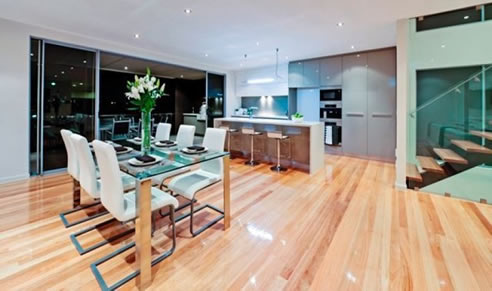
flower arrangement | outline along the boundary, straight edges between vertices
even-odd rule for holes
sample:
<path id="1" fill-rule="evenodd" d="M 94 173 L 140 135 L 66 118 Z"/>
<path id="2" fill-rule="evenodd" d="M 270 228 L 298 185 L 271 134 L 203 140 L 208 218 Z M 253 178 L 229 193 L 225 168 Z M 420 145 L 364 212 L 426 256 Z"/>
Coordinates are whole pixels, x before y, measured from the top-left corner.
<path id="1" fill-rule="evenodd" d="M 127 81 L 127 87 L 129 91 L 125 95 L 133 105 L 137 106 L 141 113 L 141 150 L 144 155 L 150 153 L 151 145 L 151 113 L 155 106 L 156 100 L 164 95 L 165 84 L 160 85 L 160 80 L 152 76 L 149 68 L 147 68 L 147 72 L 145 76 L 139 78 L 136 74 L 134 82 Z"/>

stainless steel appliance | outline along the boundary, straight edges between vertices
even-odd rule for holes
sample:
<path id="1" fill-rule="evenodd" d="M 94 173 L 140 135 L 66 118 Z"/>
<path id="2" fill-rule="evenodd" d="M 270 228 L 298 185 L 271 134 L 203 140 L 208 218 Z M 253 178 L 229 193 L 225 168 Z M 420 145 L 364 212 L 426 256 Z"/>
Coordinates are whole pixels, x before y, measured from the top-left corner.
<path id="1" fill-rule="evenodd" d="M 342 90 L 340 89 L 323 89 L 321 90 L 320 91 L 320 101 L 341 101 L 342 99 Z"/>

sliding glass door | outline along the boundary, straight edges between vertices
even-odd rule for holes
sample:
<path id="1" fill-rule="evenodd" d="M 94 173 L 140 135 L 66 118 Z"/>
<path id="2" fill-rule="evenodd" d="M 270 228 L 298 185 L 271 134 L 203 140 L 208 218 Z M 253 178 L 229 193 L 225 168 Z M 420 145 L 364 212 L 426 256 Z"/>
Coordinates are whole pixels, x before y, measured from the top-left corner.
<path id="1" fill-rule="evenodd" d="M 225 75 L 214 74 L 212 73 L 207 73 L 207 104 L 208 108 L 207 113 L 208 117 L 207 124 L 208 127 L 214 127 L 214 119 L 224 117 L 225 113 L 224 107 L 225 93 Z"/>
<path id="2" fill-rule="evenodd" d="M 41 68 L 37 82 L 31 81 L 31 96 L 33 91 L 33 84 L 40 84 L 41 88 L 38 103 L 31 99 L 31 111 L 36 110 L 37 114 L 31 114 L 31 137 L 37 129 L 37 147 L 33 145 L 35 139 L 31 138 L 31 149 L 36 148 L 37 154 L 31 153 L 31 157 L 37 157 L 38 174 L 66 167 L 66 153 L 63 141 L 60 135 L 60 129 L 67 129 L 84 136 L 90 141 L 95 137 L 96 75 L 96 52 L 47 42 L 39 41 L 42 45 L 40 58 Z M 40 129 L 36 128 L 34 124 L 38 124 Z M 31 78 L 36 76 L 31 72 Z M 34 115 L 36 120 L 32 120 Z M 35 164 L 31 160 L 31 165 Z M 37 108 L 33 108 L 37 104 Z"/>

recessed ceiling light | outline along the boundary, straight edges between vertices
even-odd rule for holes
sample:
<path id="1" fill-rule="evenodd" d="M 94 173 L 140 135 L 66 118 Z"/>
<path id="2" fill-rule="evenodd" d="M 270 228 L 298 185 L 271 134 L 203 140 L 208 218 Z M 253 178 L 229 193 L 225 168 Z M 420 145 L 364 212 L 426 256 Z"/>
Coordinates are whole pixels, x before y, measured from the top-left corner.
<path id="1" fill-rule="evenodd" d="M 186 9 L 183 11 L 187 14 L 191 14 L 192 12 L 192 10 L 190 9 Z"/>
<path id="2" fill-rule="evenodd" d="M 87 60 L 83 60 L 83 63 L 86 64 L 87 62 Z"/>
<path id="3" fill-rule="evenodd" d="M 30 56 L 33 57 L 34 55 L 34 53 L 31 53 Z"/>
<path id="4" fill-rule="evenodd" d="M 445 48 L 446 46 L 447 45 L 443 44 L 442 43 L 441 48 Z"/>
<path id="5" fill-rule="evenodd" d="M 287 56 L 285 56 L 285 59 L 288 60 L 290 58 Z"/>
<path id="6" fill-rule="evenodd" d="M 65 72 L 63 71 L 61 71 L 61 74 L 65 74 Z"/>
<path id="7" fill-rule="evenodd" d="M 55 75 L 53 76 L 56 78 L 59 76 Z"/>
<path id="8" fill-rule="evenodd" d="M 353 45 L 352 44 L 351 49 L 355 49 L 355 46 Z"/>
<path id="9" fill-rule="evenodd" d="M 259 46 L 261 44 L 258 42 L 256 42 L 256 46 Z"/>
<path id="10" fill-rule="evenodd" d="M 467 15 L 465 16 L 464 17 L 465 20 L 469 19 L 469 16 Z"/>
<path id="11" fill-rule="evenodd" d="M 135 34 L 134 37 L 137 39 L 139 39 L 140 35 L 139 37 L 139 34 Z"/>
<path id="12" fill-rule="evenodd" d="M 82 81 L 81 83 L 79 83 L 80 86 L 84 86 L 83 85 Z"/>
<path id="13" fill-rule="evenodd" d="M 124 70 L 128 70 L 128 67 L 126 66 L 125 65 Z"/>
<path id="14" fill-rule="evenodd" d="M 339 27 L 341 27 L 345 24 L 342 22 L 338 22 L 337 25 Z"/>
<path id="15" fill-rule="evenodd" d="M 210 56 L 206 53 L 205 56 L 206 57 Z"/>
<path id="16" fill-rule="evenodd" d="M 243 67 L 243 65 L 244 64 L 240 63 L 240 67 Z"/>
<path id="17" fill-rule="evenodd" d="M 181 78 L 184 78 L 184 75 L 180 75 Z"/>
<path id="18" fill-rule="evenodd" d="M 51 82 L 51 86 L 56 86 L 56 83 L 55 82 Z"/>
<path id="19" fill-rule="evenodd" d="M 71 68 L 70 66 L 70 70 L 73 70 L 74 69 L 73 65 Z"/>

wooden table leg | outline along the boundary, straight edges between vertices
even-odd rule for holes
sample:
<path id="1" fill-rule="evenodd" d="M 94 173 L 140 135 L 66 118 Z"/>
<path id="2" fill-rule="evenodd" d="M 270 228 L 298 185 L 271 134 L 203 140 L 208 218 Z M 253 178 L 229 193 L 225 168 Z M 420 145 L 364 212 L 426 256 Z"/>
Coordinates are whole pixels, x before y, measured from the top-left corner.
<path id="1" fill-rule="evenodd" d="M 73 180 L 73 208 L 80 206 L 81 202 L 81 189 L 79 181 L 76 181 L 78 180 L 72 178 Z"/>
<path id="2" fill-rule="evenodd" d="M 152 278 L 151 271 L 151 217 L 152 213 L 151 208 L 151 181 L 150 179 L 139 181 L 137 178 L 136 183 L 136 209 L 137 217 L 135 221 L 136 227 L 135 235 L 136 247 L 136 259 L 137 265 L 140 270 L 140 274 L 137 278 L 137 285 L 140 290 L 144 290 L 151 285 Z"/>
<path id="3" fill-rule="evenodd" d="M 227 230 L 230 226 L 230 159 L 229 155 L 223 157 L 223 191 L 224 211 L 224 230 Z"/>

